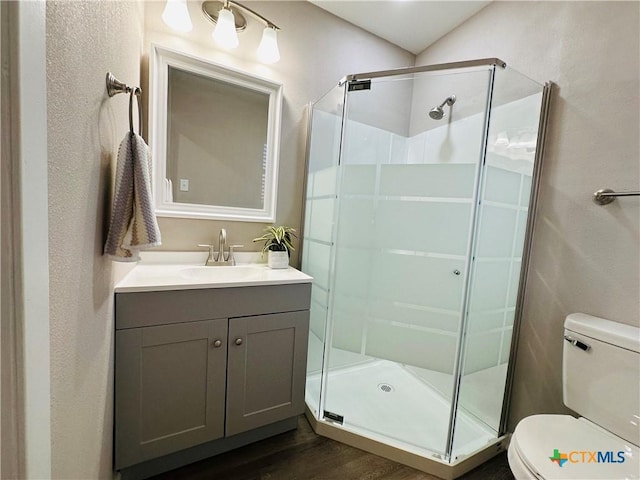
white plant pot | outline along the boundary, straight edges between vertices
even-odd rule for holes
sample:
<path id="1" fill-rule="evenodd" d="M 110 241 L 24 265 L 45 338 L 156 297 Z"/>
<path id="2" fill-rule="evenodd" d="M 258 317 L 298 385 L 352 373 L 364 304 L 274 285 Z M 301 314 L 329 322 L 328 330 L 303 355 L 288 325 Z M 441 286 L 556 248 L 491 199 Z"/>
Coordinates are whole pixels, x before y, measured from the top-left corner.
<path id="1" fill-rule="evenodd" d="M 268 266 L 273 269 L 285 269 L 289 267 L 289 257 L 288 252 L 284 251 L 274 251 L 268 250 Z"/>

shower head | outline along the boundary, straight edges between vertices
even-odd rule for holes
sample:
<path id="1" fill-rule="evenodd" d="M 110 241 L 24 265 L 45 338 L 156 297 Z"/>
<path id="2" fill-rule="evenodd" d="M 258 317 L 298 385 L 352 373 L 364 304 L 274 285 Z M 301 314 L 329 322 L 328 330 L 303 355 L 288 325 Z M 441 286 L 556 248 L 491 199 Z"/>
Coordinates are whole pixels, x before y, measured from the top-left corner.
<path id="1" fill-rule="evenodd" d="M 429 111 L 429 115 L 432 119 L 437 120 L 441 120 L 444 116 L 445 114 L 443 108 L 440 106 L 436 106 L 438 107 L 435 107 Z"/>
<path id="2" fill-rule="evenodd" d="M 440 120 L 446 115 L 443 108 L 446 104 L 451 107 L 456 101 L 456 95 L 451 95 L 443 102 L 439 106 L 435 107 L 429 111 L 429 115 L 432 119 L 436 120 Z"/>

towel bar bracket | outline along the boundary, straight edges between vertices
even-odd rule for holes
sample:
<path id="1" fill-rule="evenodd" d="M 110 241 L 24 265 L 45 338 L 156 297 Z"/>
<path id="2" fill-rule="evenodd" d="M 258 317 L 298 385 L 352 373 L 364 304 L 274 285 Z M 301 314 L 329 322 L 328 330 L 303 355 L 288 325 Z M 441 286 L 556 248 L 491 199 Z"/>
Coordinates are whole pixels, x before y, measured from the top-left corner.
<path id="1" fill-rule="evenodd" d="M 610 189 L 601 189 L 593 193 L 593 200 L 596 204 L 601 205 L 606 205 L 612 203 L 617 197 L 622 196 L 640 196 L 640 191 L 616 192 Z"/>
<path id="2" fill-rule="evenodd" d="M 142 134 L 142 115 L 141 96 L 142 92 L 139 87 L 132 87 L 118 80 L 111 72 L 107 72 L 106 77 L 106 87 L 109 98 L 121 93 L 127 93 L 130 95 L 129 104 L 129 116 L 130 132 L 134 134 L 133 121 L 133 96 L 136 97 L 138 105 L 138 130 L 139 134 Z"/>
<path id="3" fill-rule="evenodd" d="M 106 77 L 106 82 L 107 92 L 110 98 L 114 96 L 121 93 L 130 93 L 132 88 L 117 79 L 111 72 L 107 72 Z"/>

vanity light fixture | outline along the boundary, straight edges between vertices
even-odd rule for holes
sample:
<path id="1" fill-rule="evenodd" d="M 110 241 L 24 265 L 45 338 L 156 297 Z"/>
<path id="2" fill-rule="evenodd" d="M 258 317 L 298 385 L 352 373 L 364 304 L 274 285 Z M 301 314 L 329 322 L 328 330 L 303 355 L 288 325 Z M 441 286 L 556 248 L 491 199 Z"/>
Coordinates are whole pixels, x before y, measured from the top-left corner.
<path id="1" fill-rule="evenodd" d="M 280 56 L 277 41 L 277 27 L 271 26 L 266 26 L 263 32 L 262 38 L 257 51 L 257 56 L 262 62 L 271 64 L 276 63 L 280 60 Z"/>
<path id="2" fill-rule="evenodd" d="M 245 30 L 247 22 L 245 17 L 242 13 L 248 14 L 265 24 L 261 42 L 257 50 L 257 55 L 260 61 L 267 63 L 275 63 L 280 60 L 280 56 L 277 41 L 277 32 L 279 28 L 263 16 L 251 9 L 233 0 L 224 0 L 224 2 L 214 1 L 206 1 L 202 3 L 202 8 L 204 15 L 216 25 L 213 34 L 213 38 L 224 48 L 228 49 L 237 47 L 239 42 L 236 32 Z"/>
<path id="3" fill-rule="evenodd" d="M 187 0 L 167 0 L 165 7 L 162 14 L 162 19 L 168 26 L 177 31 L 184 33 L 191 31 L 193 27 L 188 10 L 187 4 Z"/>
<path id="4" fill-rule="evenodd" d="M 225 5 L 218 13 L 217 22 L 212 34 L 213 39 L 222 47 L 226 49 L 231 49 L 235 48 L 239 45 L 239 41 L 236 29 L 234 16 L 231 10 Z"/>

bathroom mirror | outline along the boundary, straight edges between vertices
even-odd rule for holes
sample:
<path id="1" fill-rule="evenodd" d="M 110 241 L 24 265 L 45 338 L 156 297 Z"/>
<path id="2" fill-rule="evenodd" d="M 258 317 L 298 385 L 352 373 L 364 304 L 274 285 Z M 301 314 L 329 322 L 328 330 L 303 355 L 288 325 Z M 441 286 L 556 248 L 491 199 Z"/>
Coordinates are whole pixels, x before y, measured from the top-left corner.
<path id="1" fill-rule="evenodd" d="M 150 144 L 154 161 L 154 190 L 156 214 L 160 216 L 262 222 L 275 222 L 278 162 L 282 95 L 282 84 L 153 44 L 150 57 L 151 82 L 150 111 Z"/>

